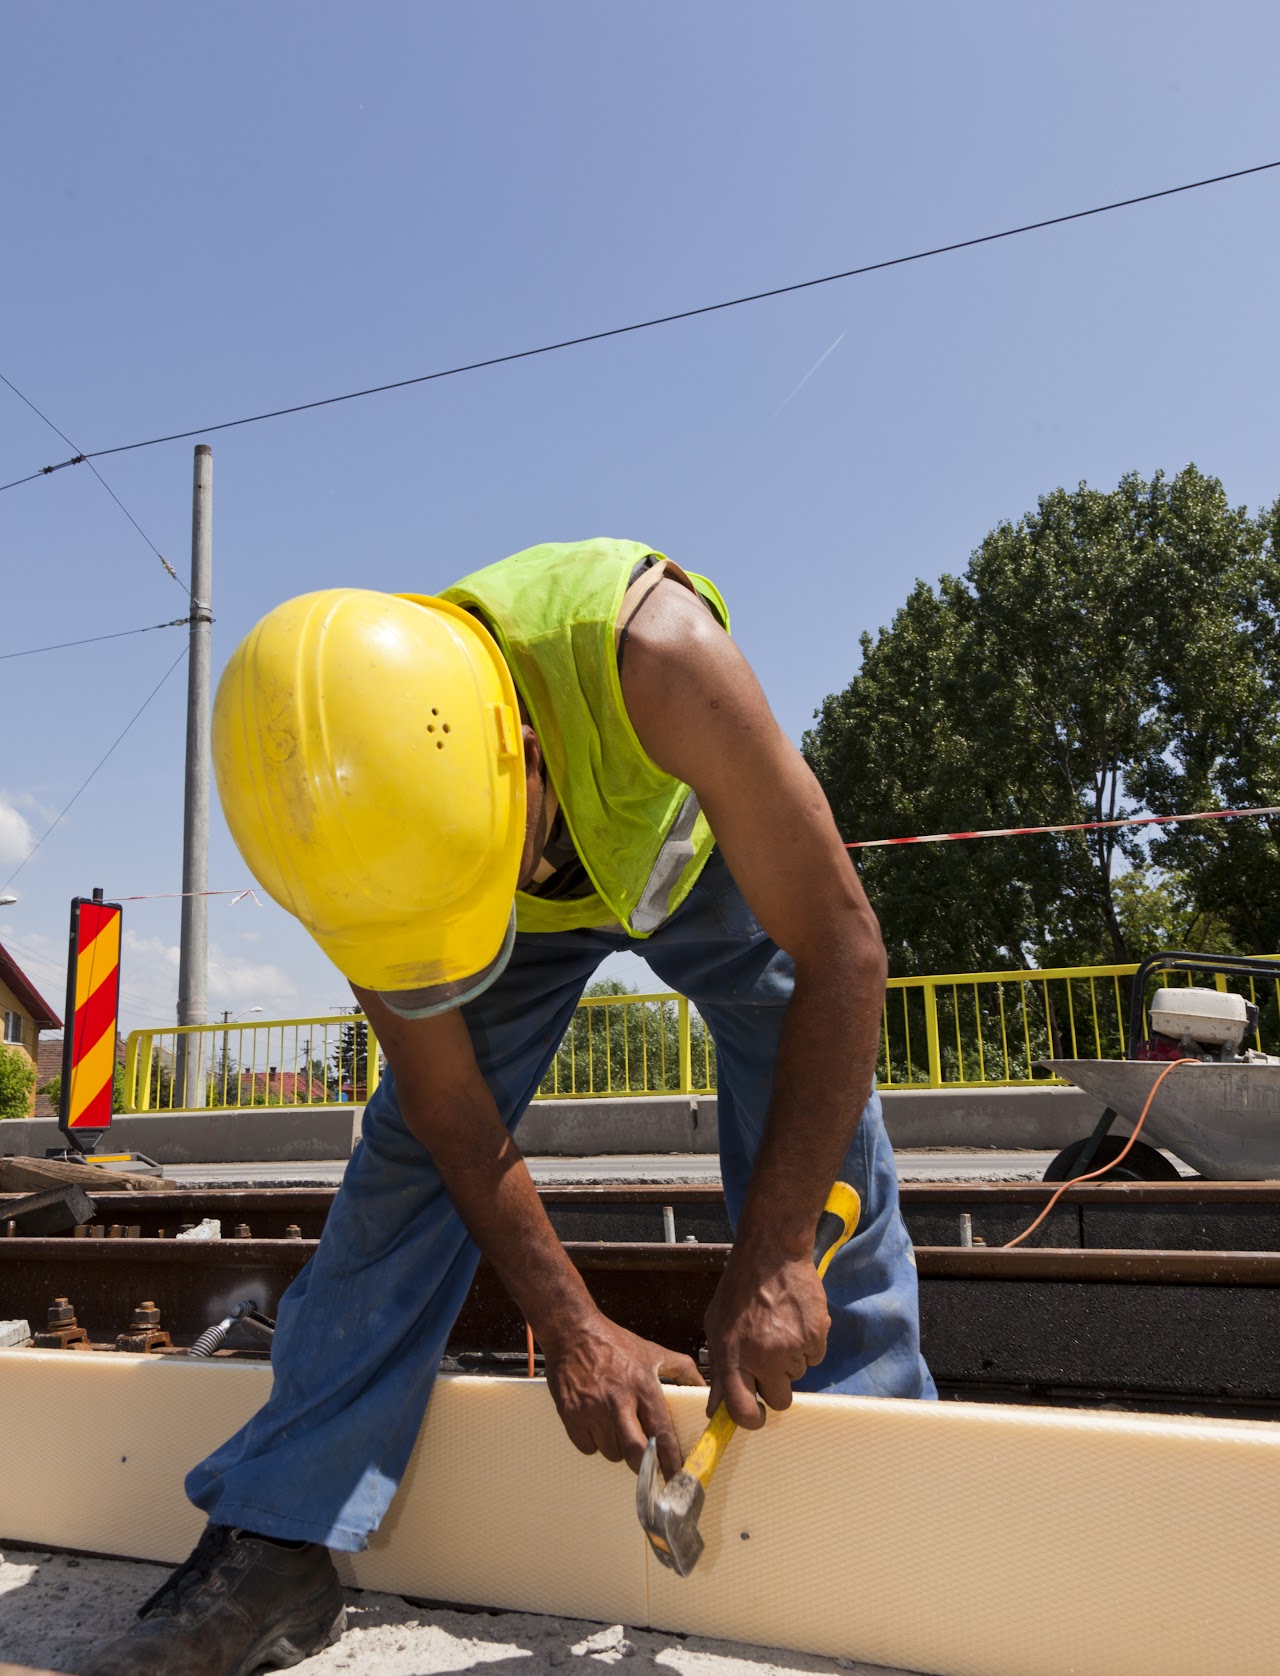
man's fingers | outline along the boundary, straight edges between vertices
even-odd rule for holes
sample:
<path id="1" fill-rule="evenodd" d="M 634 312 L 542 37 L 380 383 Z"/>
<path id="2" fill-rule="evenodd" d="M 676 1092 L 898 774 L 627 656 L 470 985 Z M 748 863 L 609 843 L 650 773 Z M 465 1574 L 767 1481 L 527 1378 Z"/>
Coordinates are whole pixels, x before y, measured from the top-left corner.
<path id="1" fill-rule="evenodd" d="M 634 1410 L 628 1405 L 617 1413 L 615 1420 L 616 1439 L 619 1452 L 613 1459 L 624 1459 L 633 1472 L 638 1473 L 648 1440 L 646 1432 Z M 669 1432 L 670 1422 L 664 1418 L 663 1427 Z M 662 1458 L 662 1446 L 660 1437 L 658 1457 Z"/>
<path id="2" fill-rule="evenodd" d="M 740 1427 L 747 1430 L 758 1429 L 764 1425 L 765 1415 L 756 1395 L 755 1381 L 744 1374 L 740 1369 L 733 1368 L 723 1371 L 723 1401 L 731 1419 Z"/>
<path id="3" fill-rule="evenodd" d="M 577 1450 L 585 1455 L 594 1455 L 599 1448 L 590 1428 L 580 1424 L 571 1424 L 563 1422 L 566 1433 Z"/>
<path id="4" fill-rule="evenodd" d="M 704 1386 L 706 1381 L 693 1358 L 680 1353 L 664 1351 L 654 1370 L 660 1379 L 686 1386 Z"/>
<path id="5" fill-rule="evenodd" d="M 826 1354 L 829 1323 L 823 1325 L 821 1329 L 811 1332 L 804 1346 L 804 1352 L 809 1366 L 817 1366 L 822 1362 Z"/>
<path id="6" fill-rule="evenodd" d="M 790 1379 L 784 1374 L 772 1374 L 757 1379 L 757 1388 L 760 1396 L 769 1409 L 780 1412 L 790 1407 L 792 1402 L 792 1389 Z"/>

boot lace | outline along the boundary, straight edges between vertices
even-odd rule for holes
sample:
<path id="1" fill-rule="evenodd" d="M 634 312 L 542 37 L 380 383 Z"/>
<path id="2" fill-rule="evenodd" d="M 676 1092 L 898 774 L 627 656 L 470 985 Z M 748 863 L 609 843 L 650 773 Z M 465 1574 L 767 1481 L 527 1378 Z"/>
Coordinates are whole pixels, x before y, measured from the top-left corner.
<path id="1" fill-rule="evenodd" d="M 185 1597 L 195 1587 L 205 1582 L 214 1568 L 224 1556 L 235 1534 L 229 1526 L 209 1525 L 190 1555 L 138 1609 L 137 1616 L 142 1619 L 163 1605 L 176 1611 L 181 1609 Z"/>

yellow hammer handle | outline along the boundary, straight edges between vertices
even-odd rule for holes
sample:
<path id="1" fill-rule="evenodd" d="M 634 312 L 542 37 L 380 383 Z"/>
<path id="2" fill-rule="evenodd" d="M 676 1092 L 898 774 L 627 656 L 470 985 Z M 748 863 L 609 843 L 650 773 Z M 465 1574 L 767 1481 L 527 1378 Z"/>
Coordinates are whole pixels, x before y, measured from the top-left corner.
<path id="1" fill-rule="evenodd" d="M 814 1261 L 820 1279 L 825 1277 L 828 1266 L 838 1251 L 855 1233 L 860 1216 L 861 1206 L 860 1197 L 853 1185 L 837 1180 L 832 1188 L 819 1221 L 815 1242 Z"/>
<path id="2" fill-rule="evenodd" d="M 683 1471 L 695 1477 L 705 1489 L 719 1462 L 728 1443 L 738 1428 L 729 1415 L 726 1407 L 722 1402 L 684 1462 Z"/>
<path id="3" fill-rule="evenodd" d="M 860 1215 L 860 1196 L 851 1185 L 837 1180 L 829 1195 L 819 1225 L 814 1257 L 819 1276 L 824 1276 L 831 1259 L 855 1232 Z M 722 1402 L 683 1464 L 683 1471 L 693 1476 L 705 1489 L 737 1427 Z"/>

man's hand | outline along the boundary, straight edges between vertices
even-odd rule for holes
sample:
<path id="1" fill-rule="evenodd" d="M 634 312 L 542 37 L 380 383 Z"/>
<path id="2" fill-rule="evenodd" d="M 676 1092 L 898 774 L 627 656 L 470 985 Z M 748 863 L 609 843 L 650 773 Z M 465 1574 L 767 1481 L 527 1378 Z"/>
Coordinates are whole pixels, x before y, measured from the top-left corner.
<path id="1" fill-rule="evenodd" d="M 791 1406 L 793 1382 L 824 1358 L 830 1320 L 825 1291 L 809 1254 L 764 1260 L 734 1252 L 705 1317 L 712 1375 L 707 1411 L 710 1416 L 723 1400 L 730 1416 L 741 1428 L 758 1429 L 766 1419 L 760 1401 L 778 1412 Z"/>
<path id="2" fill-rule="evenodd" d="M 661 1376 L 685 1386 L 706 1384 L 693 1359 L 636 1336 L 597 1312 L 592 1319 L 562 1337 L 543 1342 L 549 1388 L 571 1442 L 584 1454 L 600 1453 L 611 1462 L 623 1460 L 637 1473 L 649 1436 L 657 1439 L 659 1463 L 666 1478 L 673 1476 L 682 1464 L 681 1451 L 659 1381 Z"/>

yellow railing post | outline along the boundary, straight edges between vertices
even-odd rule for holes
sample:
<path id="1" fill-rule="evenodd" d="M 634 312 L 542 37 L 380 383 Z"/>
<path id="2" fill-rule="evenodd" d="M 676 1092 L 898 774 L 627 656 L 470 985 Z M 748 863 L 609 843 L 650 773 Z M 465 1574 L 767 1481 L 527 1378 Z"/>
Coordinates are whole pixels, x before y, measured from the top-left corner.
<path id="1" fill-rule="evenodd" d="M 366 1101 L 371 1098 L 380 1080 L 378 1065 L 379 1046 L 371 1025 L 367 1025 L 366 1064 Z"/>
<path id="2" fill-rule="evenodd" d="M 942 1087 L 942 1066 L 935 980 L 926 977 L 922 986 L 925 1014 L 928 1078 L 928 1086 L 933 1088 Z"/>
<path id="3" fill-rule="evenodd" d="M 679 1093 L 690 1094 L 692 1090 L 692 1073 L 691 1032 L 689 1002 L 687 998 L 681 995 L 678 999 L 679 1058 Z"/>

